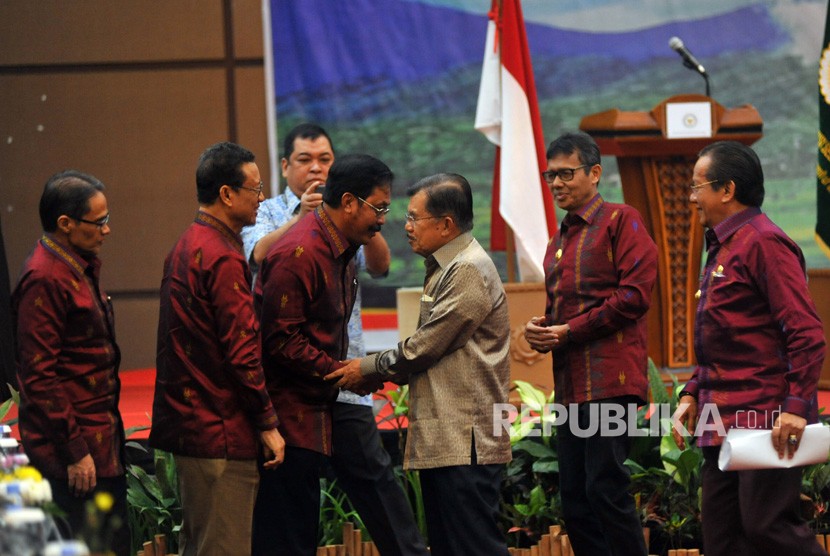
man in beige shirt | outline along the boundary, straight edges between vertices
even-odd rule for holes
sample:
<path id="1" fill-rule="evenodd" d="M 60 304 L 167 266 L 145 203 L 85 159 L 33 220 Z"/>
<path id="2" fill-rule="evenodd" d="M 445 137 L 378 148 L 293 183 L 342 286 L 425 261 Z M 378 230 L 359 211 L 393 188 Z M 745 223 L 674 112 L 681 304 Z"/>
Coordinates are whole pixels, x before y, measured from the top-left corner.
<path id="1" fill-rule="evenodd" d="M 493 434 L 493 406 L 508 401 L 509 377 L 508 342 L 510 330 L 504 286 L 491 259 L 470 233 L 473 226 L 472 191 L 466 179 L 458 174 L 439 174 L 422 179 L 407 192 L 410 197 L 405 229 L 412 250 L 425 258 L 426 276 L 417 331 L 395 348 L 354 361 L 327 376 L 341 388 L 369 390 L 393 376 L 397 382 L 409 380 L 411 401 L 404 469 L 419 469 L 432 556 L 482 554 L 497 556 L 508 554 L 504 534 L 497 525 L 502 467 L 512 458 L 508 434 Z"/>

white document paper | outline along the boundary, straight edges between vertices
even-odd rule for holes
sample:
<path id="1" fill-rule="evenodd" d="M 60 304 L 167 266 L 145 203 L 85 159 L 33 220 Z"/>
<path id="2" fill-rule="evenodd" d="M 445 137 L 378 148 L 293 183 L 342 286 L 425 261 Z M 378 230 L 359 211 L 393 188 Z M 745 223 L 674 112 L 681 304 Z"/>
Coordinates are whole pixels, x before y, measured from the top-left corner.
<path id="1" fill-rule="evenodd" d="M 721 471 L 761 469 L 788 468 L 809 465 L 827 461 L 830 450 L 830 428 L 819 423 L 806 426 L 794 456 L 791 460 L 786 453 L 784 459 L 780 459 L 772 444 L 771 430 L 755 429 L 730 429 L 720 451 L 718 465 Z"/>

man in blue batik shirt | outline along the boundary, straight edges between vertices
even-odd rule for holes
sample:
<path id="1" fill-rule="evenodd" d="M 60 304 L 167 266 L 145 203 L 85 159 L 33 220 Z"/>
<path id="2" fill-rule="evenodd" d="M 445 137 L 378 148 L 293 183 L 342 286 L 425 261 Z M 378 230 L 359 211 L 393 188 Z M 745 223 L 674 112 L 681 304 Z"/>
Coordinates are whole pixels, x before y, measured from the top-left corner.
<path id="1" fill-rule="evenodd" d="M 383 448 L 375 421 L 371 395 L 363 396 L 341 389 L 333 409 L 332 452 L 331 462 L 341 486 L 358 512 L 382 555 L 428 555 L 425 543 L 418 530 L 409 503 L 394 476 L 389 456 Z M 322 203 L 322 189 L 334 159 L 334 153 L 330 138 L 323 128 L 309 123 L 298 125 L 289 132 L 284 141 L 284 153 L 280 167 L 288 185 L 282 193 L 260 204 L 256 223 L 242 230 L 245 253 L 255 278 L 261 263 L 271 246 L 291 227 Z M 381 234 L 377 233 L 367 244 L 359 249 L 354 259 L 358 270 L 366 270 L 373 278 L 386 277 L 391 257 L 389 247 Z M 360 312 L 362 295 L 358 289 L 348 328 L 349 342 L 348 359 L 359 358 L 366 356 Z"/>

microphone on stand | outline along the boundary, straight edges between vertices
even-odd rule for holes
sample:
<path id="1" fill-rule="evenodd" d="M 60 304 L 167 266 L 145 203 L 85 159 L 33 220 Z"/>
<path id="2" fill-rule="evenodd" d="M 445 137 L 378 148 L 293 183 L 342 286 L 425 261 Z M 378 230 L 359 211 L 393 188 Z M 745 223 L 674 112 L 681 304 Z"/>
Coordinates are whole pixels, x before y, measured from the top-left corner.
<path id="1" fill-rule="evenodd" d="M 709 90 L 709 84 L 708 75 L 704 67 L 685 46 L 682 40 L 678 37 L 674 36 L 669 41 L 669 47 L 678 53 L 683 60 L 684 66 L 697 72 L 702 76 L 706 82 L 706 95 L 710 97 Z"/>
<path id="2" fill-rule="evenodd" d="M 702 75 L 706 75 L 706 71 L 702 64 L 697 60 L 685 46 L 682 40 L 678 37 L 674 36 L 669 41 L 669 46 L 679 54 L 683 58 L 685 66 L 696 71 Z"/>

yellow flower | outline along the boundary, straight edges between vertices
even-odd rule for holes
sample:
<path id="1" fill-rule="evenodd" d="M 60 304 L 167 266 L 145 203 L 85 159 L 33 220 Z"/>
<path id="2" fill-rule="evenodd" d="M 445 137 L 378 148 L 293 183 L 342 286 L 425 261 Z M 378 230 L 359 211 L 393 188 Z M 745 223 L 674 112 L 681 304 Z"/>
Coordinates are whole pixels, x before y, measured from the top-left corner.
<path id="1" fill-rule="evenodd" d="M 113 505 L 114 501 L 112 495 L 106 492 L 99 492 L 95 495 L 94 499 L 96 507 L 101 511 L 106 513 L 110 511 Z"/>
<path id="2" fill-rule="evenodd" d="M 21 480 L 27 479 L 31 479 L 38 482 L 42 480 L 42 476 L 38 470 L 33 467 L 29 466 L 24 466 L 17 468 L 14 472 L 15 478 Z"/>

